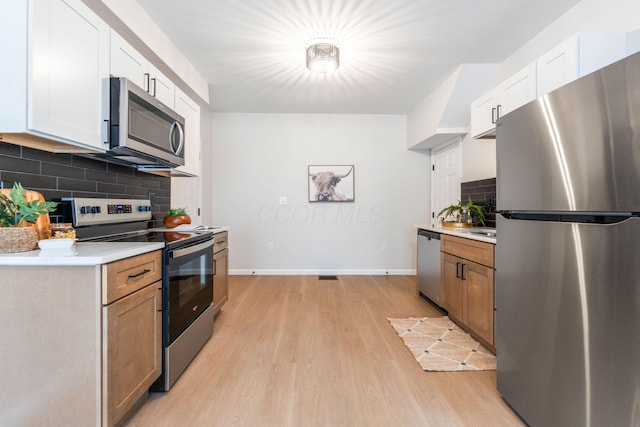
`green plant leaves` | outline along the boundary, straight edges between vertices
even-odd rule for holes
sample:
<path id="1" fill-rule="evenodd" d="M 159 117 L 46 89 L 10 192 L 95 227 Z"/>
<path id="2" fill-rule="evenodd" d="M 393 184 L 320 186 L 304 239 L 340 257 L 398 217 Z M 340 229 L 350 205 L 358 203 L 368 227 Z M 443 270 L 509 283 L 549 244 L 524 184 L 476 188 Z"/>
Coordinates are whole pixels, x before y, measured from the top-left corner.
<path id="1" fill-rule="evenodd" d="M 21 184 L 16 182 L 9 193 L 9 197 L 0 193 L 0 227 L 16 227 L 23 226 L 27 223 L 35 223 L 40 215 L 53 211 L 57 207 L 57 202 L 42 202 L 38 200 L 27 201 L 25 197 L 26 191 Z"/>
<path id="2" fill-rule="evenodd" d="M 188 215 L 187 210 L 186 208 L 172 208 L 167 212 L 166 216 L 184 216 Z"/>
<path id="3" fill-rule="evenodd" d="M 461 218 L 463 214 L 470 214 L 480 224 L 484 226 L 484 218 L 485 212 L 483 207 L 479 205 L 474 204 L 470 196 L 467 202 L 463 203 L 459 200 L 457 204 L 451 205 L 445 208 L 438 213 L 438 217 L 442 216 L 442 218 L 446 220 L 446 218 L 451 217 L 457 222 L 460 222 Z"/>

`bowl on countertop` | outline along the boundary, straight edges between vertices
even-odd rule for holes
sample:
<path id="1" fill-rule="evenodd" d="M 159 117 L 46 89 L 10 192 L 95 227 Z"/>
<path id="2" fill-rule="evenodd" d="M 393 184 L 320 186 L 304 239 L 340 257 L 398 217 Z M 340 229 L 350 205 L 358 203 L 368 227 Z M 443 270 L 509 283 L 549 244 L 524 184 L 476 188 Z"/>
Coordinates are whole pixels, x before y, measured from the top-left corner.
<path id="1" fill-rule="evenodd" d="M 38 244 L 39 248 L 43 250 L 70 250 L 74 247 L 76 240 L 75 238 L 53 238 L 51 239 L 38 240 Z"/>

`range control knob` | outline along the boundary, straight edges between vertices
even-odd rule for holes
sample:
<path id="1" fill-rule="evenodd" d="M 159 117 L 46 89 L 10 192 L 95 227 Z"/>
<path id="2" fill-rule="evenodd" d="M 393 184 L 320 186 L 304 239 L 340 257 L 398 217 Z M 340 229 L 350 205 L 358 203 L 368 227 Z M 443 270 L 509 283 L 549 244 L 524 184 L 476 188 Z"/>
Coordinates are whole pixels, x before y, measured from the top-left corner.
<path id="1" fill-rule="evenodd" d="M 92 206 L 90 210 L 91 210 L 91 213 L 101 213 L 101 209 L 100 206 Z"/>
<path id="2" fill-rule="evenodd" d="M 80 208 L 80 213 L 83 214 L 87 214 L 91 213 L 91 206 L 83 206 L 81 207 Z"/>
<path id="3" fill-rule="evenodd" d="M 141 212 L 150 212 L 151 210 L 151 206 L 146 205 L 142 205 L 138 207 L 138 210 Z"/>

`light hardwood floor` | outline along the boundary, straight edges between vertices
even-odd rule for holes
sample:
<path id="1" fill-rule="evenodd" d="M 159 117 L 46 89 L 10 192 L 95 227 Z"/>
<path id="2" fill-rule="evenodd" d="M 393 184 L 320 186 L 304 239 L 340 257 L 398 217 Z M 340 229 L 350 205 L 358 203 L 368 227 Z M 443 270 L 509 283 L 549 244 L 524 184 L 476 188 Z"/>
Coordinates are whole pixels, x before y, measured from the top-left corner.
<path id="1" fill-rule="evenodd" d="M 495 385 L 495 371 L 438 373 L 422 370 L 387 321 L 388 317 L 421 317 L 442 315 L 429 302 L 415 295 L 415 276 L 340 276 L 338 281 L 321 281 L 315 276 L 231 276 L 230 281 L 230 298 L 215 321 L 214 335 L 169 392 L 152 394 L 125 424 L 132 427 L 192 426 L 522 426 L 521 422 L 500 397 Z"/>

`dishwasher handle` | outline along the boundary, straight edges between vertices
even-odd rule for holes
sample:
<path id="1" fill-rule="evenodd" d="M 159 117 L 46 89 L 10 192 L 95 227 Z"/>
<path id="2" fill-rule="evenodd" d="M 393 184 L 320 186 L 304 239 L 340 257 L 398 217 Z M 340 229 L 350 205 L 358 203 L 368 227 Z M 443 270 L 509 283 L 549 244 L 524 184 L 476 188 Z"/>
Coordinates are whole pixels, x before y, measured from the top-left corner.
<path id="1" fill-rule="evenodd" d="M 440 235 L 441 233 L 431 231 L 422 229 L 418 229 L 418 235 L 421 236 L 429 238 L 429 239 L 440 240 Z"/>

